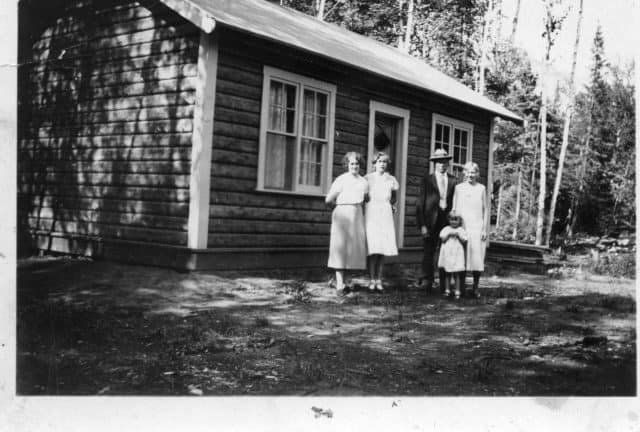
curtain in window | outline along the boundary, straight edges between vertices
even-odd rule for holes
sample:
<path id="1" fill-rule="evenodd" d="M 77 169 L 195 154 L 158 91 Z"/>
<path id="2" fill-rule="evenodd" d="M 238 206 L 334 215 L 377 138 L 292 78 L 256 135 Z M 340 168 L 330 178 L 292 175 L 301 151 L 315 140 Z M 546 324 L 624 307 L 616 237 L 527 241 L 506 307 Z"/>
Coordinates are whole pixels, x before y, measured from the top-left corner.
<path id="1" fill-rule="evenodd" d="M 272 189 L 292 190 L 292 182 L 294 162 L 295 138 L 271 133 L 267 133 L 267 140 L 265 166 L 265 174 L 264 183 L 265 187 Z"/>

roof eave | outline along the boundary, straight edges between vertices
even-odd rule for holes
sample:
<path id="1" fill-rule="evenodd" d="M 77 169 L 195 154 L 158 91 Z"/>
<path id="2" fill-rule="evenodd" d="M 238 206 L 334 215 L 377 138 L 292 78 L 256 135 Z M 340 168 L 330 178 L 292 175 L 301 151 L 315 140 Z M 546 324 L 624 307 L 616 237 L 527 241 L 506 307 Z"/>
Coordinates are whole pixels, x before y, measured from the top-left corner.
<path id="1" fill-rule="evenodd" d="M 204 32 L 209 33 L 213 32 L 216 26 L 216 21 L 214 17 L 205 10 L 188 0 L 159 0 L 164 4 L 198 27 Z"/>
<path id="2" fill-rule="evenodd" d="M 189 0 L 159 0 L 164 4 L 195 25 L 203 31 L 207 33 L 213 32 L 217 25 L 217 21 L 212 15 L 202 8 Z M 460 103 L 477 108 L 489 112 L 506 120 L 512 121 L 520 125 L 524 125 L 524 119 L 506 109 L 500 110 L 494 110 L 471 103 L 452 98 Z M 430 89 L 420 89 L 424 91 L 430 91 L 451 98 L 449 95 Z M 347 62 L 342 62 L 337 58 L 332 60 L 354 67 L 359 67 Z M 256 35 L 263 38 L 272 39 L 265 35 Z M 365 68 L 361 68 L 371 73 L 376 73 Z M 283 41 L 275 41 L 281 43 Z"/>

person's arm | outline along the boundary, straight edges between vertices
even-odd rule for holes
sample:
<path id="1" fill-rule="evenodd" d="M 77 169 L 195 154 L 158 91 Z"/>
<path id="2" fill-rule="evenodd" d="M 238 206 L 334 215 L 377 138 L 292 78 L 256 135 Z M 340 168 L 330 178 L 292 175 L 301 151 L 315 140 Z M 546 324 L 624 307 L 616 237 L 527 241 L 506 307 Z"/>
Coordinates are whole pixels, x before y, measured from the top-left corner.
<path id="1" fill-rule="evenodd" d="M 418 198 L 416 205 L 416 217 L 417 225 L 419 228 L 423 237 L 427 237 L 429 234 L 426 225 L 424 213 L 424 209 L 426 193 L 426 177 L 423 176 L 421 180 Z"/>
<path id="2" fill-rule="evenodd" d="M 369 202 L 370 198 L 369 191 L 369 183 L 367 179 L 365 177 L 365 187 L 363 197 L 363 205 L 364 207 L 365 203 Z"/>
<path id="3" fill-rule="evenodd" d="M 329 191 L 325 199 L 325 203 L 331 207 L 335 207 L 335 202 L 337 198 L 341 191 L 341 187 L 339 179 L 337 178 L 333 183 L 331 186 Z"/>
<path id="4" fill-rule="evenodd" d="M 467 237 L 466 232 L 463 228 L 459 228 L 457 231 L 457 236 L 458 238 L 463 244 L 467 242 Z"/>
<path id="5" fill-rule="evenodd" d="M 487 199 L 487 196 L 485 187 L 483 185 L 482 196 L 483 196 L 482 203 L 482 222 L 483 220 L 482 229 L 481 241 L 486 241 L 487 237 L 487 233 L 486 226 L 487 228 L 489 222 L 487 216 L 487 210 L 486 212 L 487 207 L 486 203 Z"/>
<path id="6" fill-rule="evenodd" d="M 457 204 L 459 193 L 458 195 L 458 191 L 457 184 L 455 188 L 454 186 L 454 192 L 452 202 L 452 207 L 451 211 L 454 212 L 454 211 L 457 212 L 458 208 L 458 202 Z"/>

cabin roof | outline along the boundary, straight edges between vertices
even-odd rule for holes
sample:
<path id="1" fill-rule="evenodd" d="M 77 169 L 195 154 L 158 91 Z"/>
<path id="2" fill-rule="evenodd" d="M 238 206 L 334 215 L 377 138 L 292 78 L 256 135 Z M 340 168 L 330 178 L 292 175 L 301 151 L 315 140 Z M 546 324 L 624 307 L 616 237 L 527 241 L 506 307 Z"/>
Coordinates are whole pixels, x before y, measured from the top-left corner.
<path id="1" fill-rule="evenodd" d="M 402 52 L 396 48 L 288 8 L 263 0 L 163 0 L 161 1 L 206 32 L 212 32 L 217 23 L 254 34 L 254 35 L 279 42 L 335 60 L 348 65 L 451 98 L 521 124 L 522 118 L 499 104 L 476 92 L 419 59 Z"/>

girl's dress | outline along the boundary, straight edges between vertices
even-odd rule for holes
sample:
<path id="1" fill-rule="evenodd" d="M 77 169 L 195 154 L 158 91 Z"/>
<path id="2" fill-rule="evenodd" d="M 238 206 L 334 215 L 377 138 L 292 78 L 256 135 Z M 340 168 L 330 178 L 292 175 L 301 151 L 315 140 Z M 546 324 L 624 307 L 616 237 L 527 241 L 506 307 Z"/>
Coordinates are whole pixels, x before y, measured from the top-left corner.
<path id="1" fill-rule="evenodd" d="M 462 218 L 462 222 L 468 238 L 466 249 L 466 270 L 471 271 L 484 271 L 484 265 L 486 245 L 486 241 L 482 241 L 483 228 L 483 208 L 486 195 L 485 190 L 485 186 L 479 183 L 471 184 L 468 182 L 464 182 L 457 185 L 455 189 L 453 203 L 453 210 L 457 212 Z"/>
<path id="2" fill-rule="evenodd" d="M 328 267 L 335 269 L 366 269 L 366 242 L 362 204 L 368 189 L 367 181 L 360 175 L 356 176 L 347 172 L 337 177 L 330 188 L 329 194 L 337 192 L 336 206 L 332 214 Z"/>
<path id="3" fill-rule="evenodd" d="M 438 268 L 443 268 L 448 273 L 465 271 L 465 254 L 464 247 L 462 242 L 467 240 L 467 236 L 464 229 L 462 227 L 454 228 L 450 226 L 445 226 L 440 233 L 440 238 L 442 241 L 440 249 L 440 253 L 438 263 Z M 453 233 L 457 234 L 459 238 L 453 237 L 448 237 Z"/>
<path id="4" fill-rule="evenodd" d="M 390 202 L 392 191 L 396 191 L 400 188 L 396 178 L 387 173 L 379 174 L 375 172 L 365 176 L 368 183 L 370 200 L 365 207 L 365 226 L 368 254 L 379 254 L 387 256 L 394 256 L 398 254 L 394 221 L 392 207 Z"/>

